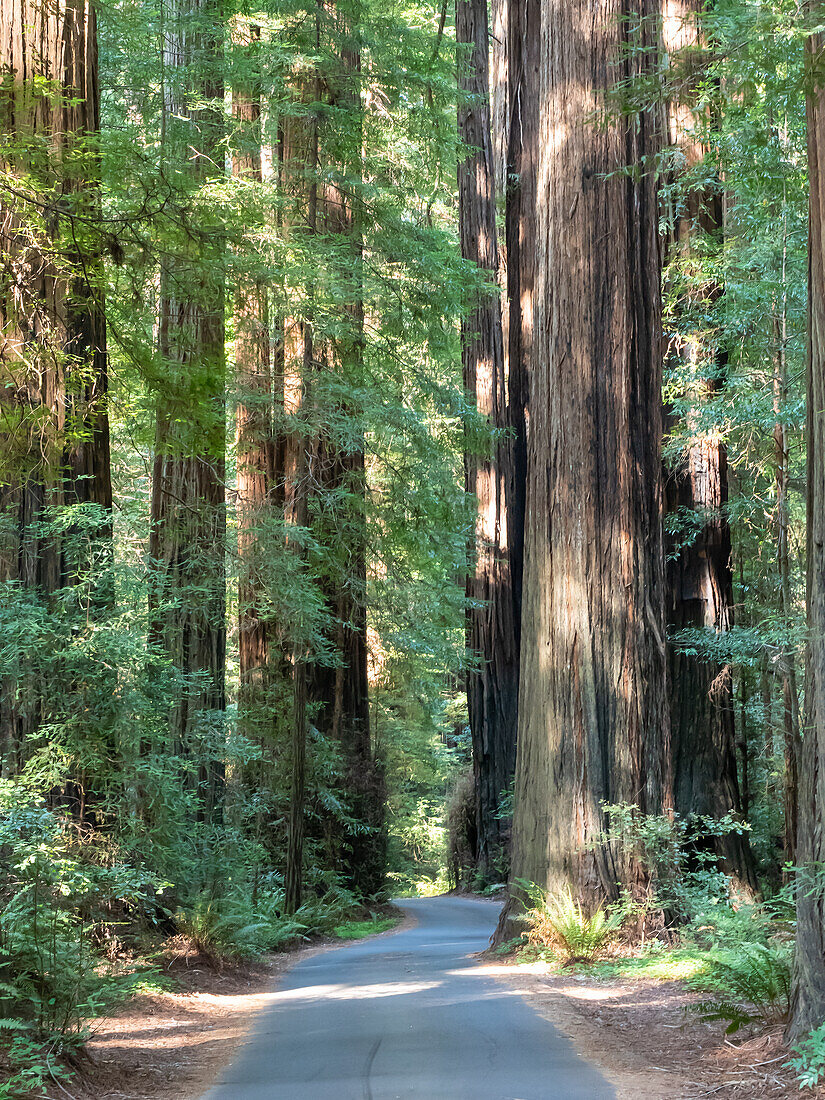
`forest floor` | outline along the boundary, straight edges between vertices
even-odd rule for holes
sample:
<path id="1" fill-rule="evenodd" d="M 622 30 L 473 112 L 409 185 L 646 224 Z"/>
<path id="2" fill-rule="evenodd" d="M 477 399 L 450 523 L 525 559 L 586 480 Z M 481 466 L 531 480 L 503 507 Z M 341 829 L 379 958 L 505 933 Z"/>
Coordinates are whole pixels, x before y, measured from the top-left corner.
<path id="1" fill-rule="evenodd" d="M 272 1001 L 282 974 L 299 960 L 330 950 L 347 948 L 350 939 L 324 938 L 254 961 L 215 965 L 194 952 L 171 945 L 161 966 L 170 989 L 153 991 L 133 997 L 112 1014 L 95 1022 L 78 1074 L 63 1084 L 55 1084 L 48 1094 L 50 1100 L 195 1100 L 210 1086 L 248 1032 L 258 1014 Z M 392 929 L 376 934 L 386 936 L 412 920 L 399 918 Z"/>
<path id="2" fill-rule="evenodd" d="M 535 1009 L 571 1038 L 580 1054 L 598 1067 L 615 1088 L 618 1100 L 694 1100 L 699 1098 L 757 1100 L 801 1096 L 793 1073 L 784 1066 L 790 1055 L 782 1040 L 782 1028 L 746 1027 L 731 1037 L 725 1035 L 722 1023 L 705 1023 L 686 1009 L 703 996 L 686 988 L 683 982 L 657 980 L 645 977 L 621 978 L 563 970 L 548 963 L 522 963 L 508 959 L 485 964 L 496 978 L 516 988 Z M 825 1089 L 805 1090 L 805 1097 L 825 1097 Z"/>

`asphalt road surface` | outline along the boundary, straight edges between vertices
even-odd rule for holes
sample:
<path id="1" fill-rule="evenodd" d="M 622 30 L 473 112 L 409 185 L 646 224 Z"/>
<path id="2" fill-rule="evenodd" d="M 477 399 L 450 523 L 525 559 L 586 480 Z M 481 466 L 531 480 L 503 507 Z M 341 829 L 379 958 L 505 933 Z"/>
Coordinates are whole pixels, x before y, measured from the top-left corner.
<path id="1" fill-rule="evenodd" d="M 311 957 L 293 967 L 219 1081 L 201 1100 L 393 1100 L 412 1096 L 424 1100 L 613 1100 L 615 1093 L 595 1069 L 577 1054 L 570 1042 L 511 989 L 483 973 L 471 955 L 486 948 L 497 919 L 498 907 L 488 902 L 447 896 L 408 900 L 397 903 L 417 920 L 412 928 Z"/>

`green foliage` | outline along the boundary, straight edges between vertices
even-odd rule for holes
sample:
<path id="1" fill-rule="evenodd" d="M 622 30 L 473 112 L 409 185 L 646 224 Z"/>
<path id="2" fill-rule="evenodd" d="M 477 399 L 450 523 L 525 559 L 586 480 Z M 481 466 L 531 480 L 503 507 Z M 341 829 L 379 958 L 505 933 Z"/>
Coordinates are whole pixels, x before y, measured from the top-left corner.
<path id="1" fill-rule="evenodd" d="M 292 917 L 285 916 L 282 893 L 260 893 L 254 903 L 247 894 L 238 892 L 223 898 L 200 894 L 192 905 L 175 913 L 175 923 L 179 931 L 197 952 L 213 962 L 239 957 L 254 957 L 283 947 L 306 938 L 313 929 L 301 919 L 300 913 Z"/>
<path id="2" fill-rule="evenodd" d="M 86 1021 L 107 1011 L 141 985 L 153 972 L 150 967 L 116 963 L 111 957 L 119 926 L 125 923 L 128 915 L 143 912 L 158 883 L 117 858 L 119 854 L 106 839 L 94 836 L 63 812 L 46 808 L 32 790 L 20 781 L 1 780 L 0 785 L 0 1041 L 14 1073 L 7 1095 L 21 1095 L 13 1089 L 42 1090 L 46 1081 L 64 1076 L 65 1061 L 86 1041 Z"/>
<path id="3" fill-rule="evenodd" d="M 796 1072 L 800 1089 L 815 1088 L 825 1076 L 825 1023 L 808 1033 L 806 1037 L 795 1044 L 792 1050 L 796 1057 L 792 1058 L 785 1064 Z"/>
<path id="4" fill-rule="evenodd" d="M 732 1034 L 745 1024 L 760 1021 L 768 1025 L 786 1022 L 790 1008 L 791 962 L 789 949 L 775 944 L 742 943 L 734 950 L 713 956 L 705 976 L 720 991 L 714 998 L 701 1001 L 693 1007 L 705 1021 L 718 1020 L 727 1022 L 726 1033 Z"/>
<path id="5" fill-rule="evenodd" d="M 699 815 L 682 816 L 675 814 L 646 815 L 633 804 L 605 804 L 603 808 L 609 824 L 599 843 L 615 844 L 621 851 L 635 855 L 651 876 L 654 895 L 650 900 L 679 922 L 685 923 L 705 913 L 728 898 L 728 878 L 719 870 L 717 856 L 709 847 L 708 839 L 746 830 L 750 827 L 729 814 L 720 819 Z"/>
<path id="6" fill-rule="evenodd" d="M 588 915 L 569 889 L 549 896 L 534 883 L 519 879 L 515 883 L 525 896 L 528 906 L 518 919 L 527 925 L 526 939 L 531 948 L 544 952 L 548 950 L 562 957 L 565 963 L 588 963 L 598 957 L 618 932 L 626 914 L 618 907 L 609 912 L 600 907 Z"/>
<path id="7" fill-rule="evenodd" d="M 388 878 L 396 895 L 444 893 L 452 885 L 448 879 L 448 800 L 445 796 L 465 767 L 469 752 L 465 697 L 447 690 L 429 675 L 420 673 L 412 661 L 403 665 L 399 660 L 387 674 L 395 686 L 376 691 L 376 721 L 384 742 L 388 784 L 389 847 L 388 854 Z"/>
<path id="8" fill-rule="evenodd" d="M 390 930 L 398 923 L 399 918 L 395 917 L 380 918 L 374 913 L 368 920 L 357 920 L 345 922 L 336 926 L 333 931 L 337 938 L 347 940 L 360 940 L 372 935 Z"/>

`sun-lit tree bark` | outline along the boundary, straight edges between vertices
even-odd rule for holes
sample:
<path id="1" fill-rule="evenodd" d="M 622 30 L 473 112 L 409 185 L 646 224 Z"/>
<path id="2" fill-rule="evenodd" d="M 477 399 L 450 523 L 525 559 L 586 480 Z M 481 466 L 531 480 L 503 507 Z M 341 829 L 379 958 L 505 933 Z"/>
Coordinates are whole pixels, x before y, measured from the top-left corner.
<path id="1" fill-rule="evenodd" d="M 106 564 L 76 546 L 109 545 L 112 501 L 107 406 L 107 364 L 100 242 L 95 226 L 99 211 L 99 155 L 94 142 L 99 130 L 99 92 L 95 8 L 86 0 L 65 0 L 52 4 L 30 0 L 5 0 L 0 6 L 0 112 L 8 153 L 0 168 L 0 245 L 2 251 L 0 379 L 0 508 L 4 520 L 0 548 L 0 576 L 47 594 Z M 5 683 L 0 698 L 0 731 L 3 771 L 14 771 L 22 761 L 26 738 L 37 718 L 37 704 L 22 681 Z M 99 506 L 95 519 L 88 513 L 83 531 L 69 531 L 64 539 L 38 529 L 50 510 L 76 504 Z"/>
<path id="2" fill-rule="evenodd" d="M 465 487 L 476 499 L 476 520 L 467 585 L 467 643 L 472 664 L 467 676 L 467 694 L 475 779 L 477 866 L 484 875 L 500 873 L 505 848 L 507 824 L 499 811 L 501 797 L 511 786 L 515 766 L 519 662 L 513 586 L 509 557 L 508 495 L 512 485 L 513 440 L 508 431 L 507 381 L 503 339 L 501 300 L 498 291 L 499 261 L 496 218 L 496 177 L 488 80 L 488 25 L 486 0 L 456 0 L 456 31 L 458 43 L 467 48 L 459 74 L 459 91 L 466 98 L 458 107 L 458 131 L 468 153 L 458 165 L 459 217 L 462 253 L 487 279 L 489 286 L 479 292 L 475 306 L 462 323 L 463 384 L 477 413 L 482 431 L 489 430 L 493 439 L 478 440 L 479 431 L 469 430 L 465 452 Z"/>
<path id="3" fill-rule="evenodd" d="M 203 226 L 193 228 L 162 267 L 158 346 L 164 370 L 157 383 L 157 408 L 151 506 L 150 556 L 153 571 L 152 606 L 155 636 L 184 678 L 170 715 L 170 743 L 174 752 L 198 757 L 197 815 L 206 819 L 221 814 L 223 779 L 221 760 L 225 701 L 226 606 L 224 555 L 225 551 L 224 296 L 219 229 Z M 219 13 L 212 0 L 183 0 L 168 11 L 165 50 L 164 152 L 194 191 L 219 174 L 223 160 L 223 91 Z M 213 269 L 205 274 L 203 248 L 212 248 Z"/>
<path id="4" fill-rule="evenodd" d="M 728 497 L 727 450 L 719 434 L 697 433 L 689 422 L 690 444 L 680 464 L 667 476 L 665 500 L 668 513 L 687 511 L 702 516 L 701 529 L 667 548 L 667 619 L 669 630 L 698 629 L 721 633 L 733 626 L 733 594 L 730 529 L 725 511 Z M 741 813 L 731 669 L 672 644 L 667 648 L 675 810 L 684 815 L 698 814 L 717 818 Z M 680 151 L 686 171 L 695 170 L 708 153 L 702 132 L 707 123 L 707 108 L 698 102 L 708 72 L 699 19 L 705 8 L 704 0 L 664 0 L 664 43 L 672 82 L 669 143 Z M 723 290 L 718 282 L 701 280 L 701 252 L 696 250 L 696 236 L 702 233 L 718 239 L 723 231 L 723 195 L 720 181 L 689 188 L 674 222 L 672 239 L 668 243 L 671 260 L 678 259 L 683 274 L 697 286 L 686 291 L 685 309 L 690 312 L 692 295 L 703 303 L 719 300 Z M 711 399 L 724 383 L 725 350 L 690 333 L 685 339 L 670 339 L 670 351 L 682 361 L 695 402 Z M 724 869 L 735 877 L 739 887 L 752 894 L 758 886 L 747 834 L 732 832 L 713 840 Z"/>
<path id="5" fill-rule="evenodd" d="M 793 1041 L 825 1020 L 825 888 L 821 872 L 825 861 L 825 647 L 825 419 L 822 414 L 825 407 L 825 85 L 822 78 L 825 36 L 820 32 L 806 39 L 808 154 L 810 196 L 809 231 L 809 343 L 807 385 L 807 612 L 808 640 L 806 660 L 805 715 L 799 774 L 799 795 L 797 833 L 797 873 L 803 887 L 797 891 L 797 926 L 789 1037 Z M 825 8 L 818 0 L 807 7 L 816 18 L 821 18 Z"/>
<path id="6" fill-rule="evenodd" d="M 277 488 L 282 477 L 277 468 L 278 449 L 273 420 L 273 379 L 267 287 L 252 274 L 240 276 L 234 293 L 237 457 L 237 490 L 239 581 L 238 638 L 240 674 L 239 716 L 247 734 L 254 736 L 257 727 L 271 727 L 272 719 L 265 711 L 273 642 L 271 626 L 261 612 L 260 560 L 267 547 L 261 544 L 261 524 L 280 495 Z M 233 175 L 240 180 L 259 184 L 262 180 L 260 88 L 254 77 L 233 87 L 232 112 L 238 131 L 232 159 Z M 261 39 L 258 25 L 240 24 L 235 33 L 236 47 L 246 47 L 246 64 L 254 67 L 254 51 Z"/>
<path id="7" fill-rule="evenodd" d="M 655 179 L 647 159 L 659 147 L 653 110 L 628 119 L 604 98 L 617 81 L 642 74 L 655 60 L 654 6 L 646 0 L 547 0 L 543 6 L 537 71 L 526 65 L 521 95 L 541 105 L 536 140 L 535 289 L 529 423 L 526 538 L 512 875 L 552 891 L 571 886 L 589 906 L 616 896 L 618 885 L 645 890 L 647 876 L 633 855 L 598 840 L 605 823 L 600 803 L 632 803 L 647 813 L 661 812 L 670 799 L 662 538 L 660 273 Z M 639 28 L 641 50 L 624 51 L 626 26 Z M 625 165 L 641 166 L 638 173 L 623 173 Z"/>

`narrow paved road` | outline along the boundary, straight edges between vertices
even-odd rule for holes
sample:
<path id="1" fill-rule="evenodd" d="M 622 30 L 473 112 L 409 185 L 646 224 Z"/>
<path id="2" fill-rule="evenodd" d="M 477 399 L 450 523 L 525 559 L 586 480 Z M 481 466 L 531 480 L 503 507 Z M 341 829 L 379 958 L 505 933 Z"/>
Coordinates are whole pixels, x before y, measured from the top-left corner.
<path id="1" fill-rule="evenodd" d="M 520 996 L 484 973 L 469 955 L 484 949 L 495 926 L 498 908 L 487 902 L 445 896 L 399 902 L 417 921 L 413 928 L 306 959 L 288 972 L 274 1000 L 215 1087 L 201 1100 L 393 1100 L 412 1096 L 424 1100 L 609 1100 L 615 1094 L 595 1069 L 578 1056 L 569 1041 L 527 1005 Z"/>

